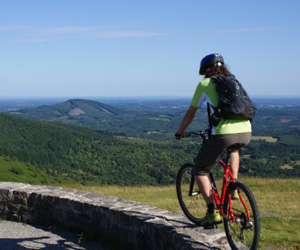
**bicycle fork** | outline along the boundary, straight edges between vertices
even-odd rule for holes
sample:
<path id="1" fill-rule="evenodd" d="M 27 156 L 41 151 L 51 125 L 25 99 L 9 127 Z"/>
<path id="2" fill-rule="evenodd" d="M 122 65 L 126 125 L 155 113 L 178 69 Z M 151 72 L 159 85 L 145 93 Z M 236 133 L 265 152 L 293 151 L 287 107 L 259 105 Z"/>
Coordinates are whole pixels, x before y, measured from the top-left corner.
<path id="1" fill-rule="evenodd" d="M 228 195 L 229 202 L 228 202 L 230 218 L 224 212 L 222 208 L 222 214 L 229 222 L 236 223 L 241 223 L 243 226 L 242 230 L 243 229 L 253 229 L 253 225 L 252 224 L 250 215 L 249 210 L 240 192 L 238 192 L 240 202 L 241 202 L 243 206 L 246 213 L 246 215 L 243 211 L 240 215 L 238 215 L 233 212 L 232 205 L 231 192 L 229 192 Z"/>

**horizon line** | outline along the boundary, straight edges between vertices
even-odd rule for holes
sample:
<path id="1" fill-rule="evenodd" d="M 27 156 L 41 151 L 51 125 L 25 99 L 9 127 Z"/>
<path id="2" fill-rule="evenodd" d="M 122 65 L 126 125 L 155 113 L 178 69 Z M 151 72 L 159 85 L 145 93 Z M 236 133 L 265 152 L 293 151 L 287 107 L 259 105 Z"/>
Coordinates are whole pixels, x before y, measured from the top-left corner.
<path id="1" fill-rule="evenodd" d="M 0 94 L 0 99 L 4 100 L 11 99 L 63 99 L 67 98 L 71 99 L 76 98 L 98 98 L 113 99 L 120 98 L 124 99 L 128 98 L 132 99 L 137 98 L 147 98 L 147 99 L 151 98 L 155 99 L 166 98 L 170 99 L 179 98 L 186 98 L 190 99 L 193 97 L 189 95 L 134 95 L 132 96 L 128 95 L 124 95 L 108 96 L 110 95 L 102 96 L 82 95 L 51 96 L 41 96 L 37 95 L 33 96 L 1 96 Z M 294 95 L 280 94 L 282 95 L 276 94 L 272 94 L 266 95 L 260 94 L 258 95 L 252 95 L 251 98 L 300 98 L 300 95 Z"/>

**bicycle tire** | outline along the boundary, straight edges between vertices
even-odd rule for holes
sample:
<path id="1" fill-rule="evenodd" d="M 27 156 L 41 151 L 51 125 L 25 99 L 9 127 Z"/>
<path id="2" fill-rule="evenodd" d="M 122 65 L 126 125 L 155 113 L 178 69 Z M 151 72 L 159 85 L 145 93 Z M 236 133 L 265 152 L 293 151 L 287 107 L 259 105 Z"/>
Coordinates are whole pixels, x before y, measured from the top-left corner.
<path id="1" fill-rule="evenodd" d="M 226 195 L 224 205 L 224 211 L 229 217 L 229 198 L 228 193 L 232 192 L 236 189 L 242 199 L 231 200 L 232 210 L 236 218 L 239 218 L 239 221 L 233 222 L 223 219 L 224 227 L 226 235 L 228 242 L 233 250 L 244 249 L 248 249 L 253 250 L 257 249 L 259 243 L 260 233 L 260 224 L 259 213 L 255 199 L 252 193 L 248 187 L 244 184 L 240 182 L 236 182 L 229 185 Z M 250 215 L 250 220 L 248 220 L 244 206 L 242 203 L 242 200 L 244 201 L 249 211 Z"/>
<path id="2" fill-rule="evenodd" d="M 176 180 L 176 185 L 177 197 L 180 205 L 184 213 L 189 220 L 195 224 L 199 225 L 201 221 L 206 214 L 207 208 L 205 201 L 201 193 L 200 193 L 193 174 L 192 173 L 193 164 L 185 164 L 179 169 Z"/>

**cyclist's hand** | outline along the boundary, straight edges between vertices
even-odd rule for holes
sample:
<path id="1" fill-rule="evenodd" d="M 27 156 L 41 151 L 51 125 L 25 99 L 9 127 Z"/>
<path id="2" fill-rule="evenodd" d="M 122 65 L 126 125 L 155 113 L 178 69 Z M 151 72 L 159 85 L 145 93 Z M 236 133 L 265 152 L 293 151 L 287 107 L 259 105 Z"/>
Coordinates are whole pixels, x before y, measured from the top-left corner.
<path id="1" fill-rule="evenodd" d="M 175 136 L 177 140 L 181 140 L 179 139 L 184 138 L 187 136 L 185 134 L 181 134 L 175 133 Z"/>

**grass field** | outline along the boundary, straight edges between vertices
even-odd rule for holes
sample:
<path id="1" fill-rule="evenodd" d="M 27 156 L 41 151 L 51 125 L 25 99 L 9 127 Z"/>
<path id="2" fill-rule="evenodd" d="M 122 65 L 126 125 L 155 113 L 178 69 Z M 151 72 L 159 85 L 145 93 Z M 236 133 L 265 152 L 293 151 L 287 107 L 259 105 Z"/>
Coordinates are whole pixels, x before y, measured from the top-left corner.
<path id="1" fill-rule="evenodd" d="M 12 158 L 8 157 L 0 157 L 0 181 L 4 181 L 19 182 L 34 184 L 46 184 L 49 179 L 49 176 L 47 176 L 36 168 L 28 164 L 22 163 L 17 161 Z"/>
<path id="2" fill-rule="evenodd" d="M 279 141 L 277 140 L 279 139 L 268 136 L 252 136 L 251 139 L 254 140 L 264 140 L 268 142 L 274 142 L 272 143 Z"/>
<path id="3" fill-rule="evenodd" d="M 300 179 L 272 179 L 250 178 L 239 179 L 249 186 L 255 196 L 261 215 L 261 230 L 260 249 L 274 249 L 278 250 L 285 249 L 300 250 Z M 143 186 L 139 187 L 101 186 L 93 186 L 65 185 L 65 187 L 111 196 L 137 201 L 145 204 L 149 204 L 173 212 L 181 209 L 180 208 L 177 200 L 175 186 Z"/>
<path id="4" fill-rule="evenodd" d="M 20 162 L 16 159 L 13 158 L 0 156 L 0 181 L 18 182 L 27 183 L 35 185 L 40 185 L 38 184 L 46 185 L 50 185 L 53 183 L 62 183 L 60 182 L 69 183 L 74 183 L 75 181 L 70 178 L 64 176 L 60 176 L 54 177 L 48 174 L 44 171 L 32 165 Z"/>

